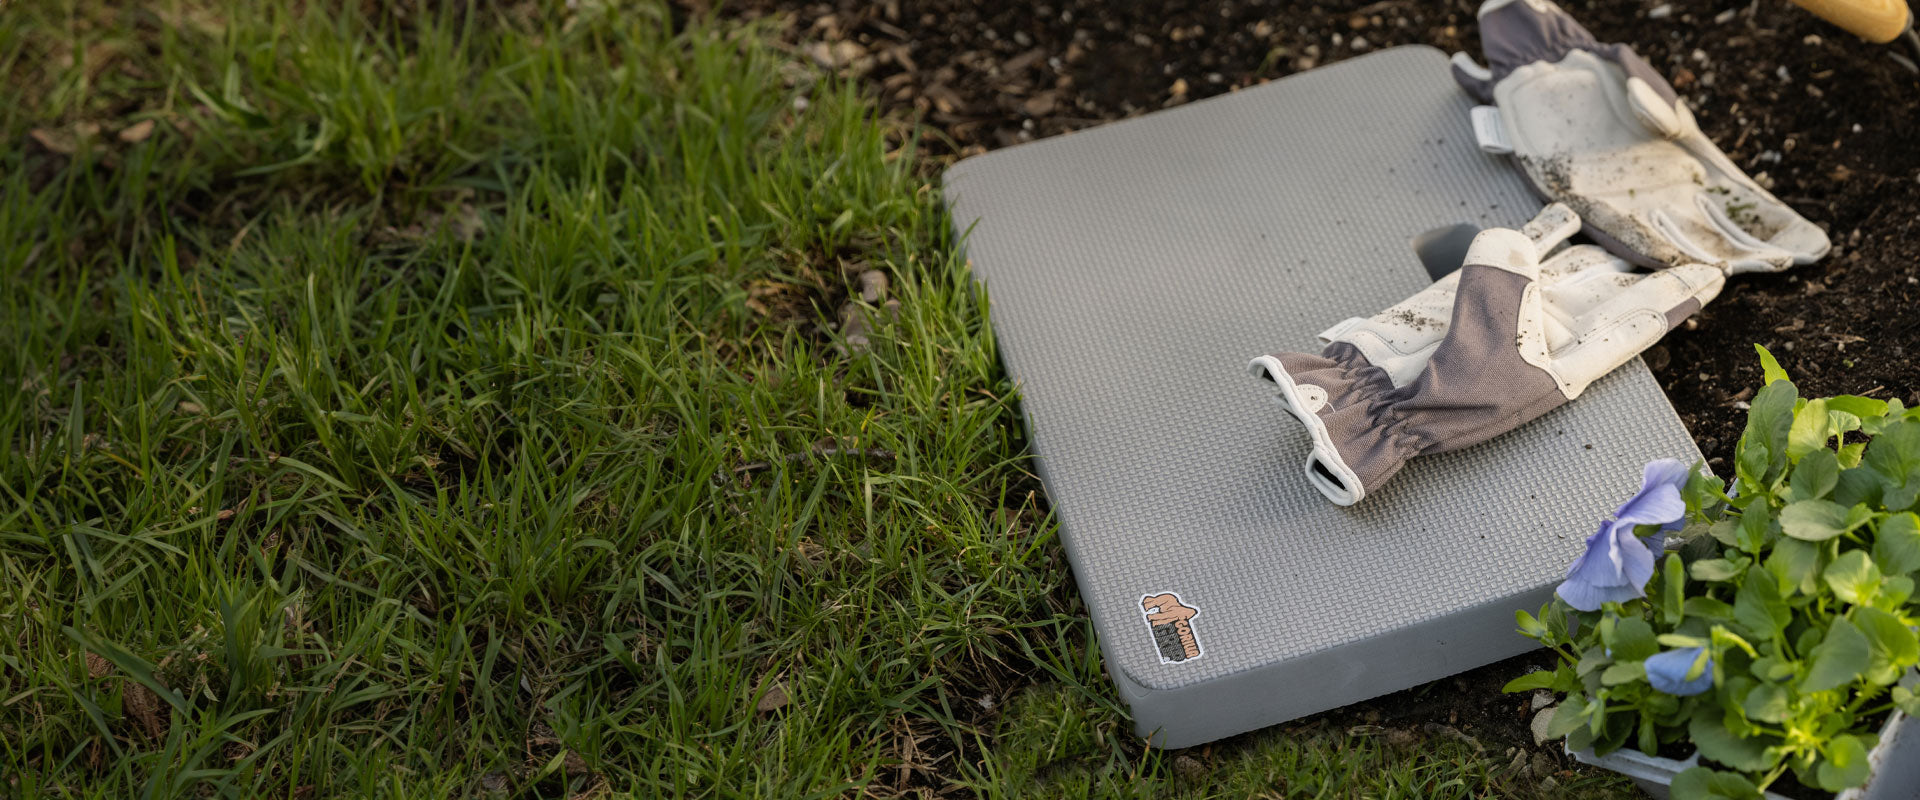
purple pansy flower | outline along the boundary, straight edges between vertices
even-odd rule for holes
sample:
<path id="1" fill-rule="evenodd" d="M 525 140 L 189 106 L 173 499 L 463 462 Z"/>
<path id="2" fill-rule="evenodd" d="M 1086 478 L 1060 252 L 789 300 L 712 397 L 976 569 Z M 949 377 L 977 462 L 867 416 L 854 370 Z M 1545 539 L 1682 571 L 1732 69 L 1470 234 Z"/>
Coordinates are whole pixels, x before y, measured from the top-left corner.
<path id="1" fill-rule="evenodd" d="M 1698 695 L 1711 689 L 1713 685 L 1713 661 L 1700 646 L 1662 652 L 1645 659 L 1644 666 L 1648 681 L 1658 691 L 1677 696 L 1687 696 Z M 1690 680 L 1686 677 L 1696 662 L 1705 659 L 1699 676 Z"/>
<path id="2" fill-rule="evenodd" d="M 1675 459 L 1661 459 L 1646 464 L 1641 490 L 1620 507 L 1612 519 L 1603 522 L 1586 541 L 1586 550 L 1570 565 L 1566 580 L 1555 589 L 1558 596 L 1574 609 L 1593 612 L 1607 602 L 1621 602 L 1644 596 L 1643 588 L 1654 572 L 1656 553 L 1664 548 L 1665 533 L 1680 528 L 1686 509 L 1679 490 L 1688 481 L 1688 465 Z M 1635 525 L 1656 524 L 1663 528 L 1643 542 L 1634 532 Z"/>

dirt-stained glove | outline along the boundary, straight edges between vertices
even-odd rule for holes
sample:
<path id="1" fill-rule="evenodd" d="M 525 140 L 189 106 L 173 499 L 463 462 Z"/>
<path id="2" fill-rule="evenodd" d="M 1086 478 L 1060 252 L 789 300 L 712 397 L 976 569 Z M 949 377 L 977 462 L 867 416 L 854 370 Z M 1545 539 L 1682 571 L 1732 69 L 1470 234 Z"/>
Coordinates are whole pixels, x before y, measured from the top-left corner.
<path id="1" fill-rule="evenodd" d="M 1540 193 L 1572 207 L 1586 222 L 1588 234 L 1615 253 L 1649 268 L 1704 262 L 1730 273 L 1776 271 L 1817 260 L 1830 249 L 1827 235 L 1750 179 L 1702 133 L 1686 105 L 1650 64 L 1623 44 L 1603 44 L 1550 0 L 1486 0 L 1477 13 L 1487 68 L 1460 52 L 1453 57 L 1453 77 L 1473 95 L 1498 107 L 1475 109 L 1475 129 L 1485 149 L 1512 153 Z"/>
<path id="2" fill-rule="evenodd" d="M 1691 263 L 1644 275 L 1593 245 L 1569 247 L 1542 263 L 1539 253 L 1565 237 L 1578 222 L 1540 222 L 1566 210 L 1551 206 L 1535 221 L 1548 229 L 1532 238 L 1518 230 L 1488 229 L 1477 236 L 1459 271 L 1391 310 L 1365 321 L 1336 326 L 1322 354 L 1278 353 L 1253 359 L 1249 371 L 1274 383 L 1281 406 L 1311 432 L 1314 450 L 1304 470 L 1311 484 L 1336 504 L 1350 505 L 1379 490 L 1411 457 L 1463 448 L 1505 433 L 1578 396 L 1591 383 L 1625 363 L 1716 296 L 1726 278 L 1718 268 Z M 1446 326 L 1436 327 L 1435 312 L 1449 304 Z"/>

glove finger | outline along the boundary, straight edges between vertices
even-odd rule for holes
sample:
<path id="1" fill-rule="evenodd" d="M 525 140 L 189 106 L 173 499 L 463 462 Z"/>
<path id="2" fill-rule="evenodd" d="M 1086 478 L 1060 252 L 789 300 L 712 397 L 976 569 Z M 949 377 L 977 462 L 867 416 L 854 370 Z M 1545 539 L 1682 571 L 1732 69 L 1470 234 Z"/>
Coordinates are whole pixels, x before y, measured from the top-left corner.
<path id="1" fill-rule="evenodd" d="M 1594 51 L 1599 55 L 1617 64 L 1626 74 L 1625 90 L 1628 105 L 1638 122 L 1657 136 L 1664 138 L 1676 138 L 1696 129 L 1690 113 L 1686 111 L 1676 92 L 1665 78 L 1631 48 L 1622 44 L 1607 44 Z"/>
<path id="2" fill-rule="evenodd" d="M 1764 191 L 1733 182 L 1702 192 L 1696 199 L 1707 219 L 1725 238 L 1748 249 L 1764 253 L 1757 266 L 1736 261 L 1731 272 L 1774 271 L 1819 260 L 1831 247 L 1826 232 Z"/>
<path id="3" fill-rule="evenodd" d="M 1464 52 L 1455 52 L 1450 61 L 1450 71 L 1455 81 L 1466 91 L 1482 103 L 1492 103 L 1492 72 L 1487 68 L 1477 63 Z"/>
<path id="4" fill-rule="evenodd" d="M 1531 220 L 1521 227 L 1521 232 L 1534 242 L 1538 252 L 1542 254 L 1548 253 L 1579 231 L 1583 222 L 1565 203 L 1551 202 L 1546 205 Z"/>
<path id="5" fill-rule="evenodd" d="M 1728 209 L 1744 215 L 1746 207 L 1736 204 L 1723 205 L 1720 200 L 1703 192 L 1686 201 L 1653 209 L 1646 214 L 1648 220 L 1672 246 L 1685 256 L 1680 263 L 1693 262 L 1711 264 L 1729 272 L 1779 271 L 1792 265 L 1792 254 L 1746 235 L 1727 216 Z"/>
<path id="6" fill-rule="evenodd" d="M 1702 264 L 1686 264 L 1650 274 L 1571 321 L 1572 341 L 1550 353 L 1551 372 L 1560 383 L 1562 392 L 1571 400 L 1592 383 L 1629 361 L 1718 295 L 1726 276 L 1720 269 Z"/>
<path id="7" fill-rule="evenodd" d="M 1587 235 L 1611 253 L 1636 265 L 1656 269 L 1698 261 L 1674 247 L 1666 233 L 1652 223 L 1650 215 L 1614 206 L 1599 199 L 1585 204 L 1582 210 Z"/>

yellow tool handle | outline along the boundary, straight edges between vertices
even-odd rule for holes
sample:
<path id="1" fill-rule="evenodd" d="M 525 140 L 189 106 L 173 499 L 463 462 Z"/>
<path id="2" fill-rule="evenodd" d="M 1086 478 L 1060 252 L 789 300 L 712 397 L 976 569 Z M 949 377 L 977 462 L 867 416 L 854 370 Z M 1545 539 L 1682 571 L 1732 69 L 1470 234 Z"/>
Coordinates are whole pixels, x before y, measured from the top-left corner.
<path id="1" fill-rule="evenodd" d="M 1901 35 L 1909 27 L 1910 13 L 1905 0 L 1791 0 L 1794 4 L 1872 43 L 1887 43 Z"/>

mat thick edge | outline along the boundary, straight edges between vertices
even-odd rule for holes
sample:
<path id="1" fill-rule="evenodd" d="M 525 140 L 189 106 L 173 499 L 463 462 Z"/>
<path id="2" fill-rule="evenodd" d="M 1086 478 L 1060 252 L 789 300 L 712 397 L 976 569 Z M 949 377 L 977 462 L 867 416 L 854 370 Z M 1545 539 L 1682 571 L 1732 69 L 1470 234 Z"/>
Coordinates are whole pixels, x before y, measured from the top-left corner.
<path id="1" fill-rule="evenodd" d="M 1535 611 L 1552 598 L 1552 587 L 1542 587 L 1492 601 L 1462 612 L 1307 655 L 1209 681 L 1168 690 L 1150 690 L 1109 667 L 1109 674 L 1133 714 L 1136 733 L 1154 746 L 1175 749 L 1194 746 L 1399 691 L 1516 656 L 1538 648 L 1537 644 L 1517 634 L 1514 625 L 1515 610 Z M 1403 658 L 1412 649 L 1423 654 L 1419 659 Z"/>

